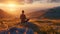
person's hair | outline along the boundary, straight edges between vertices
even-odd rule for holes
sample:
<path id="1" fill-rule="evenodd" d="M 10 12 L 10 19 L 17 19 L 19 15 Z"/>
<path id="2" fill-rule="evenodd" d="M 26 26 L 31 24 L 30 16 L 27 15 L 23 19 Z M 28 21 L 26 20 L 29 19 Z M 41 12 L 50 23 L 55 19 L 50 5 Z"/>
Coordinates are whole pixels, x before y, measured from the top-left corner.
<path id="1" fill-rule="evenodd" d="M 24 13 L 24 10 L 22 10 L 22 13 Z"/>

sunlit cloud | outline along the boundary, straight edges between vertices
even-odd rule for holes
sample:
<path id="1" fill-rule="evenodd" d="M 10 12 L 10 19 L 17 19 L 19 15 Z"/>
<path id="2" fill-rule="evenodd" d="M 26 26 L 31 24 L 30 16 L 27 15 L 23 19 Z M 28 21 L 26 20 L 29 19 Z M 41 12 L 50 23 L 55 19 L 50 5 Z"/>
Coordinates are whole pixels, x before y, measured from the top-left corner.
<path id="1" fill-rule="evenodd" d="M 44 2 L 42 3 L 47 2 L 52 2 L 59 3 L 60 1 L 60 0 L 33 0 L 35 1 Z"/>
<path id="2" fill-rule="evenodd" d="M 13 13 L 18 13 L 19 14 L 23 10 L 27 13 L 27 10 L 28 12 L 32 12 L 32 11 L 41 10 L 41 9 L 53 8 L 54 7 L 60 6 L 60 3 L 51 3 L 51 2 L 47 2 L 48 0 L 6 0 L 4 1 L 4 0 L 2 0 L 2 2 L 0 2 L 0 10 L 1 8 L 4 9 L 5 11 L 13 14 Z M 0 0 L 1 1 L 1 0 Z M 42 3 L 41 3 L 42 2 Z"/>

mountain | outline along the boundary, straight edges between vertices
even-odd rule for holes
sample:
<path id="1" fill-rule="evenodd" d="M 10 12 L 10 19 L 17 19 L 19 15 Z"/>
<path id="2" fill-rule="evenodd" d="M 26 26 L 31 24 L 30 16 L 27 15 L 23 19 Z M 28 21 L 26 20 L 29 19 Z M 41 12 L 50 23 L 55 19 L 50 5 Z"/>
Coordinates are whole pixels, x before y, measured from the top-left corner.
<path id="1" fill-rule="evenodd" d="M 60 19 L 60 7 L 54 7 L 56 8 L 52 8 L 47 11 L 44 16 L 44 18 L 55 19 Z"/>
<path id="2" fill-rule="evenodd" d="M 28 18 L 33 19 L 40 19 L 43 15 L 44 14 L 48 11 L 45 10 L 37 10 L 39 11 L 35 11 L 27 14 Z"/>
<path id="3" fill-rule="evenodd" d="M 36 11 L 32 12 L 27 15 L 29 17 L 27 18 L 34 19 L 43 19 L 41 18 L 45 19 L 43 18 L 52 19 L 60 19 L 60 7 L 53 7 L 55 8 L 51 8 L 43 10 Z"/>
<path id="4" fill-rule="evenodd" d="M 1 8 L 0 10 L 0 18 L 5 17 L 7 13 L 3 10 Z"/>
<path id="5" fill-rule="evenodd" d="M 0 10 L 0 18 L 9 18 L 13 16 L 9 14 L 8 13 L 1 9 Z"/>

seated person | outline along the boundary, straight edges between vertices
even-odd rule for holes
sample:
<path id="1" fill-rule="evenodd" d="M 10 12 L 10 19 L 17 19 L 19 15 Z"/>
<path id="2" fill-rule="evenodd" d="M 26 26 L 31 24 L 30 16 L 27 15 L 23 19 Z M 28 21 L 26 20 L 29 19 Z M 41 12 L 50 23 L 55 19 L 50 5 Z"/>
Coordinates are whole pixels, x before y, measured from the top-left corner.
<path id="1" fill-rule="evenodd" d="M 25 13 L 24 15 L 24 10 L 22 10 L 22 14 L 20 16 L 21 24 L 24 23 L 25 23 L 26 17 Z"/>

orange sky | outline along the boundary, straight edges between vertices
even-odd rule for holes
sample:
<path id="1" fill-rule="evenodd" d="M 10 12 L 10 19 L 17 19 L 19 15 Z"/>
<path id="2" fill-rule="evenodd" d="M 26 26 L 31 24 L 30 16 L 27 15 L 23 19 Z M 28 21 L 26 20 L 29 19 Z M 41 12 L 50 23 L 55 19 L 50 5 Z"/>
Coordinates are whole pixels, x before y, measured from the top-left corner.
<path id="1" fill-rule="evenodd" d="M 2 0 L 2 3 L 1 0 L 0 1 L 0 8 L 11 14 L 14 14 L 12 15 L 16 14 L 16 15 L 21 13 L 22 10 L 25 10 L 26 13 L 29 12 L 35 11 L 43 9 L 50 8 L 58 6 L 60 6 L 60 4 L 58 3 L 41 3 L 35 2 L 31 4 L 24 4 L 19 2 L 22 2 L 24 0 L 17 0 L 19 1 L 15 0 L 4 0 L 6 1 Z"/>

